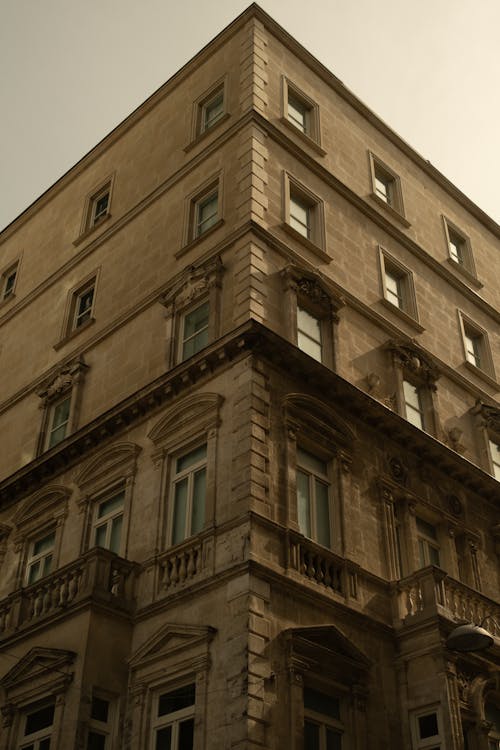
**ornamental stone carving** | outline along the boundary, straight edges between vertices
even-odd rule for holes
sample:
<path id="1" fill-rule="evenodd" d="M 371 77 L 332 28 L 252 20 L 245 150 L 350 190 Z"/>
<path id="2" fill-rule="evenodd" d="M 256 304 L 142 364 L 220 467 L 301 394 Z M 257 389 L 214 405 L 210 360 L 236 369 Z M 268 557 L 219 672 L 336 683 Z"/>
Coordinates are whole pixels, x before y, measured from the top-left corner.
<path id="1" fill-rule="evenodd" d="M 396 364 L 425 384 L 435 390 L 435 383 L 440 376 L 439 370 L 431 356 L 422 350 L 412 339 L 407 341 L 397 340 L 391 340 L 387 343 L 386 347 L 392 354 Z"/>

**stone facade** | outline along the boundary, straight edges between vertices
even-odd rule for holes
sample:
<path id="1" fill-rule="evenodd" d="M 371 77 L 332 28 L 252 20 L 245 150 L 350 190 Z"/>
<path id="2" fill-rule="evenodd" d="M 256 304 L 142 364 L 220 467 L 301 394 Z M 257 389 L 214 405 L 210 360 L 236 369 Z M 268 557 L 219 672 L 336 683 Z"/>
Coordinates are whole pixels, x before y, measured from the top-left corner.
<path id="1" fill-rule="evenodd" d="M 385 749 L 491 750 L 500 747 L 499 481 L 500 477 L 499 328 L 500 228 L 385 125 L 266 14 L 254 4 L 1 233 L 0 319 L 2 376 L 0 390 L 0 680 L 2 715 L 0 750 L 251 750 Z M 484 622 L 496 639 L 489 652 L 457 655 L 446 647 L 446 636 L 461 621 Z"/>

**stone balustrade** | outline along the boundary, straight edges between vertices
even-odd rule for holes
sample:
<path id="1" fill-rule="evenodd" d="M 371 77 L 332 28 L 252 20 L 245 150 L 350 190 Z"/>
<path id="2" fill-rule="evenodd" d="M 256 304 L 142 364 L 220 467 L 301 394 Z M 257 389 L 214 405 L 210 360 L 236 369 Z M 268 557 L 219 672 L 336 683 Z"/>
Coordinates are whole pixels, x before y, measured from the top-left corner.
<path id="1" fill-rule="evenodd" d="M 162 555 L 159 560 L 160 570 L 160 586 L 164 591 L 171 590 L 184 584 L 191 582 L 193 579 L 201 577 L 204 570 L 203 559 L 203 544 L 198 537 L 195 541 L 191 540 L 170 550 Z"/>
<path id="2" fill-rule="evenodd" d="M 88 600 L 94 600 L 110 604 L 117 610 L 131 611 L 134 604 L 135 564 L 121 558 L 103 548 L 93 548 L 77 560 L 69 564 L 29 586 L 19 589 L 0 603 L 0 638 L 4 638 L 21 629 L 26 628 L 50 616 L 54 616 Z"/>
<path id="3" fill-rule="evenodd" d="M 478 624 L 488 617 L 493 618 L 485 625 L 493 635 L 500 636 L 500 607 L 492 600 L 475 590 L 456 580 L 451 578 L 442 570 L 433 566 L 429 566 L 401 580 L 395 586 L 394 612 L 395 624 L 406 621 L 418 615 L 439 614 L 455 622 L 466 621 Z"/>
<path id="4" fill-rule="evenodd" d="M 294 532 L 287 532 L 287 568 L 297 572 L 302 576 L 318 584 L 326 589 L 345 596 L 355 598 L 357 597 L 357 576 L 355 571 L 349 569 L 349 562 L 301 535 Z"/>

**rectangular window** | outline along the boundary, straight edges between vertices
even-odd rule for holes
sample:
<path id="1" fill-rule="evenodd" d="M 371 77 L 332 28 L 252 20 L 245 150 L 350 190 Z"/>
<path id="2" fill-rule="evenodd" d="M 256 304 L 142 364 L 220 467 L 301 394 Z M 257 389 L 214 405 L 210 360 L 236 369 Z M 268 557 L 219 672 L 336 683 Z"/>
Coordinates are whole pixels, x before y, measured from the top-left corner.
<path id="1" fill-rule="evenodd" d="M 304 691 L 304 749 L 309 750 L 343 750 L 343 725 L 340 714 L 340 701 L 337 697 L 329 696 L 305 686 Z"/>
<path id="2" fill-rule="evenodd" d="M 465 243 L 464 239 L 455 232 L 449 228 L 449 253 L 452 260 L 461 265 L 465 264 Z"/>
<path id="3" fill-rule="evenodd" d="M 479 368 L 481 367 L 481 337 L 466 328 L 465 327 L 464 336 L 466 359 L 469 362 Z"/>
<path id="4" fill-rule="evenodd" d="M 403 390 L 405 414 L 406 419 L 412 424 L 420 429 L 424 430 L 424 413 L 420 390 L 417 386 L 407 380 L 403 380 Z"/>
<path id="5" fill-rule="evenodd" d="M 489 449 L 492 466 L 492 472 L 494 477 L 500 482 L 500 444 L 490 439 L 489 440 Z"/>
<path id="6" fill-rule="evenodd" d="M 209 301 L 185 313 L 181 322 L 181 352 L 180 357 L 182 362 L 197 353 L 207 345 L 209 340 Z"/>
<path id="7" fill-rule="evenodd" d="M 380 247 L 379 252 L 383 292 L 384 300 L 394 307 L 410 316 L 418 323 L 418 319 L 415 292 L 412 272 L 397 260 L 388 254 L 386 250 Z"/>
<path id="8" fill-rule="evenodd" d="M 31 542 L 29 549 L 26 570 L 26 581 L 27 585 L 31 585 L 40 579 L 50 574 L 52 570 L 54 546 L 55 544 L 55 532 L 51 532 Z"/>
<path id="9" fill-rule="evenodd" d="M 300 349 L 318 361 L 322 363 L 322 348 L 321 321 L 306 310 L 298 306 L 297 311 L 297 344 Z"/>
<path id="10" fill-rule="evenodd" d="M 460 311 L 458 312 L 466 365 L 471 365 L 479 370 L 487 376 L 494 377 L 494 368 L 488 338 L 487 332 L 473 321 L 468 318 L 465 314 Z"/>
<path id="11" fill-rule="evenodd" d="M 159 696 L 156 702 L 156 708 L 153 720 L 153 750 L 193 750 L 194 742 L 195 685 L 191 684 L 163 694 Z"/>
<path id="12" fill-rule="evenodd" d="M 218 220 L 218 190 L 216 190 L 198 200 L 195 205 L 195 217 L 194 236 L 199 237 L 210 229 Z"/>
<path id="13" fill-rule="evenodd" d="M 3 273 L 0 279 L 0 302 L 10 297 L 14 292 L 17 274 L 17 270 L 18 264 L 16 263 Z"/>
<path id="14" fill-rule="evenodd" d="M 282 116 L 282 121 L 314 141 L 319 145 L 320 136 L 319 119 L 319 110 L 318 105 L 305 94 L 283 77 L 282 81 L 283 89 Z"/>
<path id="15" fill-rule="evenodd" d="M 440 549 L 438 541 L 437 532 L 436 528 L 431 524 L 418 517 L 416 519 L 418 545 L 419 551 L 419 558 L 420 566 L 423 567 L 430 565 L 440 566 Z"/>
<path id="16" fill-rule="evenodd" d="M 471 244 L 469 238 L 458 229 L 454 224 L 444 217 L 443 218 L 445 233 L 448 250 L 448 259 L 453 266 L 467 277 L 470 281 L 478 283 L 477 280 Z"/>
<path id="17" fill-rule="evenodd" d="M 372 182 L 372 195 L 378 201 L 393 209 L 402 216 L 404 216 L 404 211 L 402 193 L 400 179 L 397 174 L 390 169 L 387 165 L 382 163 L 377 157 L 370 153 L 370 163 Z"/>
<path id="18" fill-rule="evenodd" d="M 109 200 L 110 195 L 108 189 L 107 189 L 94 199 L 92 207 L 92 224 L 95 225 L 106 216 L 108 212 Z"/>
<path id="19" fill-rule="evenodd" d="M 111 718 L 110 702 L 93 694 L 91 705 L 91 710 L 86 750 L 110 750 Z"/>
<path id="20" fill-rule="evenodd" d="M 436 711 L 427 711 L 414 714 L 413 718 L 412 733 L 414 737 L 414 747 L 418 750 L 440 750 L 442 738 L 440 724 L 440 714 Z"/>
<path id="21" fill-rule="evenodd" d="M 94 546 L 102 547 L 120 555 L 121 547 L 121 540 L 123 520 L 123 511 L 125 494 L 123 490 L 96 504 L 93 538 Z"/>
<path id="22" fill-rule="evenodd" d="M 79 328 L 91 319 L 94 299 L 95 287 L 95 280 L 93 280 L 82 289 L 75 293 L 73 304 L 73 313 L 72 317 L 71 330 L 75 330 Z"/>
<path id="23" fill-rule="evenodd" d="M 301 533 L 326 547 L 331 547 L 330 487 L 327 463 L 302 449 L 297 448 L 297 472 L 296 476 L 297 492 L 297 511 L 299 528 Z"/>
<path id="24" fill-rule="evenodd" d="M 385 275 L 385 279 L 386 299 L 400 309 L 403 309 L 404 305 L 403 298 L 402 279 L 394 272 L 386 270 Z"/>
<path id="25" fill-rule="evenodd" d="M 290 226 L 296 230 L 300 234 L 308 239 L 311 237 L 311 207 L 304 201 L 298 197 L 291 194 L 290 197 L 290 213 L 289 220 Z"/>
<path id="26" fill-rule="evenodd" d="M 203 132 L 214 126 L 224 115 L 224 91 L 222 86 L 208 98 L 201 106 L 201 131 Z"/>
<path id="27" fill-rule="evenodd" d="M 50 405 L 48 416 L 47 445 L 47 450 L 64 440 L 67 434 L 69 424 L 71 400 L 71 394 Z"/>
<path id="28" fill-rule="evenodd" d="M 25 718 L 23 735 L 19 746 L 19 750 L 51 750 L 51 732 L 53 724 L 55 708 L 54 704 L 49 705 L 26 714 Z"/>
<path id="29" fill-rule="evenodd" d="M 174 460 L 175 462 L 172 492 L 172 529 L 171 538 L 173 546 L 190 537 L 200 532 L 203 528 L 205 520 L 206 478 L 207 448 L 205 444 Z"/>

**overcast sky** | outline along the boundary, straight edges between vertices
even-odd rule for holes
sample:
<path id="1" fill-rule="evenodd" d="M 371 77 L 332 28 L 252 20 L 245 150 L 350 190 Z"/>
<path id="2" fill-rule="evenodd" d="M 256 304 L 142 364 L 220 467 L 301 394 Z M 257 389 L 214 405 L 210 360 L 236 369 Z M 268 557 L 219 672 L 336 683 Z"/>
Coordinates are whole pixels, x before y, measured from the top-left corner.
<path id="1" fill-rule="evenodd" d="M 248 0 L 105 0 L 0 0 L 0 229 L 9 223 L 244 9 Z M 439 169 L 490 216 L 500 223 L 500 41 L 500 0 L 281 0 L 261 0 L 260 5 L 415 149 Z"/>

